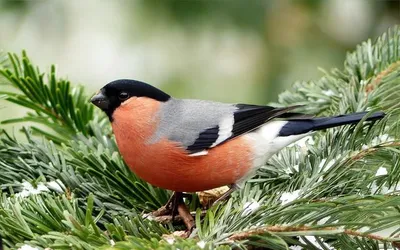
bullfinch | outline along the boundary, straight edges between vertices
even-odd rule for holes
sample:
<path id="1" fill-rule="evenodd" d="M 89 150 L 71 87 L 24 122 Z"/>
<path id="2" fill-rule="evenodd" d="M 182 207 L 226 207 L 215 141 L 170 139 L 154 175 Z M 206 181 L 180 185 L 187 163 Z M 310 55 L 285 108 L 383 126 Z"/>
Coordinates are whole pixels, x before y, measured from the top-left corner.
<path id="1" fill-rule="evenodd" d="M 178 192 L 191 192 L 202 191 L 228 185 L 231 189 L 224 196 L 228 195 L 245 181 L 255 175 L 257 169 L 264 165 L 269 158 L 286 146 L 306 136 L 315 131 L 348 124 L 357 124 L 368 112 L 364 112 L 328 117 L 321 117 L 315 118 L 292 111 L 299 106 L 284 107 L 277 108 L 269 106 L 244 104 L 231 104 L 202 100 L 174 98 L 157 88 L 146 83 L 134 80 L 122 79 L 107 83 L 90 101 L 105 112 L 111 122 L 116 141 L 121 154 L 127 164 L 136 175 L 153 185 Z M 384 112 L 376 112 L 368 116 L 366 120 L 371 121 L 378 120 L 384 117 Z"/>

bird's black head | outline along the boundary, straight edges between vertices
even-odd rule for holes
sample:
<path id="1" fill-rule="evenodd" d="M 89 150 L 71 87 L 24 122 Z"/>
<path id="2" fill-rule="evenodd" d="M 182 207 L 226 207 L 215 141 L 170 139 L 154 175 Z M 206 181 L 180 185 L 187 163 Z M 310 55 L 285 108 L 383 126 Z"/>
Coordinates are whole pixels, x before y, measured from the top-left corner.
<path id="1" fill-rule="evenodd" d="M 91 98 L 91 102 L 98 107 L 104 111 L 108 116 L 111 121 L 112 119 L 112 115 L 116 108 L 117 108 L 125 101 L 132 97 L 146 97 L 154 99 L 161 102 L 165 102 L 169 100 L 170 96 L 162 91 L 146 83 L 134 80 L 124 79 L 113 81 L 105 85 L 96 95 Z"/>

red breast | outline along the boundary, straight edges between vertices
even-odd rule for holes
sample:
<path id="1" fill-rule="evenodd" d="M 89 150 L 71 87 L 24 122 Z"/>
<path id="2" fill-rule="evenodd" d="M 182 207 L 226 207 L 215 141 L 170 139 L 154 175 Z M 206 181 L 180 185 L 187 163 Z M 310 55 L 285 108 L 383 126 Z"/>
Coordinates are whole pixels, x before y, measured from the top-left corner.
<path id="1" fill-rule="evenodd" d="M 175 191 L 190 192 L 206 190 L 234 183 L 239 179 L 248 173 L 252 165 L 252 154 L 250 144 L 245 137 L 238 137 L 230 141 L 208 151 L 208 154 L 203 156 L 189 156 L 187 151 L 181 147 L 177 142 L 170 141 L 164 138 L 157 142 L 151 144 L 148 142 L 158 125 L 158 112 L 160 104 L 158 101 L 144 97 L 132 97 L 114 111 L 112 126 L 119 149 L 125 161 L 132 171 L 147 182 L 159 187 Z"/>

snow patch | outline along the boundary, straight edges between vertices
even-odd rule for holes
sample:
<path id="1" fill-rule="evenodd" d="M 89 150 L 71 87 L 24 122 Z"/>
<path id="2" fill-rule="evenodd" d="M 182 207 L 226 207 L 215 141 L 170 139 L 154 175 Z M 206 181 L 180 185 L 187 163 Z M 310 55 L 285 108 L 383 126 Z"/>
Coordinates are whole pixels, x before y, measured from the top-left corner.
<path id="1" fill-rule="evenodd" d="M 377 136 L 372 139 L 368 145 L 365 144 L 361 146 L 362 150 L 366 150 L 371 147 L 372 147 L 388 142 L 394 141 L 395 139 L 387 134 L 382 134 L 384 135 Z"/>
<path id="2" fill-rule="evenodd" d="M 334 165 L 336 160 L 334 159 L 330 160 L 327 164 L 326 162 L 328 160 L 325 158 L 323 159 L 322 159 L 318 167 L 319 169 L 323 169 L 324 172 L 328 170 Z"/>
<path id="3" fill-rule="evenodd" d="M 331 159 L 328 163 L 326 158 L 325 158 L 321 160 L 319 166 L 318 164 L 318 168 L 322 170 L 322 172 L 324 172 L 328 171 L 338 160 L 339 162 L 342 156 L 343 155 L 339 154 L 333 159 Z"/>
<path id="4" fill-rule="evenodd" d="M 197 246 L 201 248 L 201 249 L 205 249 L 204 248 L 206 244 L 204 241 L 199 241 L 198 243 L 197 241 Z"/>
<path id="5" fill-rule="evenodd" d="M 320 249 L 320 245 L 316 239 L 315 236 L 304 236 L 309 242 L 319 249 Z M 321 243 L 324 245 L 325 249 L 328 249 L 333 250 L 334 248 L 326 243 Z M 308 245 L 301 237 L 300 242 L 306 245 Z"/>
<path id="6" fill-rule="evenodd" d="M 167 238 L 166 241 L 170 244 L 172 245 L 174 243 L 175 239 L 173 238 Z"/>
<path id="7" fill-rule="evenodd" d="M 38 183 L 36 188 L 30 183 L 26 181 L 25 181 L 22 183 L 21 184 L 23 188 L 21 192 L 15 194 L 17 198 L 18 197 L 27 197 L 31 195 L 35 195 L 39 194 L 43 192 L 48 192 L 50 191 L 42 182 Z"/>
<path id="8" fill-rule="evenodd" d="M 64 193 L 64 191 L 65 187 L 61 181 L 62 180 L 56 179 L 58 180 L 47 182 L 46 185 L 47 187 L 59 193 Z"/>
<path id="9" fill-rule="evenodd" d="M 332 216 L 329 216 L 325 217 L 321 219 L 317 222 L 317 225 L 324 225 L 331 217 Z"/>
<path id="10" fill-rule="evenodd" d="M 17 249 L 20 250 L 39 250 L 39 248 L 33 247 L 29 245 L 26 244 Z"/>
<path id="11" fill-rule="evenodd" d="M 335 91 L 334 93 L 333 91 L 329 89 L 330 90 L 322 90 L 322 93 L 327 96 L 331 96 L 335 95 Z"/>
<path id="12" fill-rule="evenodd" d="M 286 192 L 282 193 L 281 197 L 280 198 L 281 203 L 282 201 L 282 205 L 284 205 L 291 202 L 295 200 L 299 197 L 300 193 L 301 190 L 296 190 L 292 192 Z"/>
<path id="13" fill-rule="evenodd" d="M 384 167 L 379 167 L 379 168 L 376 173 L 375 176 L 380 176 L 387 175 L 388 173 L 386 168 Z"/>
<path id="14" fill-rule="evenodd" d="M 143 214 L 142 217 L 144 219 L 146 219 L 150 221 L 154 221 L 155 217 L 151 214 L 153 213 L 146 213 L 148 214 Z"/>
<path id="15" fill-rule="evenodd" d="M 259 209 L 260 205 L 257 201 L 253 201 L 251 202 L 246 202 L 243 207 L 243 211 L 241 216 L 244 217 L 249 215 L 253 213 Z"/>
<path id="16" fill-rule="evenodd" d="M 369 229 L 370 231 L 370 227 L 365 226 L 361 228 L 356 231 L 363 233 L 364 233 L 368 231 Z"/>

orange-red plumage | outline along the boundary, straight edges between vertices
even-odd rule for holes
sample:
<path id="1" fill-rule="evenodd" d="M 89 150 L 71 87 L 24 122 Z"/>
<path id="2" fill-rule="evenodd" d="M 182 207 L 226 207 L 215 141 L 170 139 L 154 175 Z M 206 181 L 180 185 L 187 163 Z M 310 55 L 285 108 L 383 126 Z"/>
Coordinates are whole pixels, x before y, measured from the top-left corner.
<path id="1" fill-rule="evenodd" d="M 201 156 L 191 157 L 188 152 L 177 143 L 164 138 L 155 143 L 150 143 L 149 140 L 155 131 L 159 121 L 158 113 L 160 102 L 150 98 L 144 97 L 132 97 L 114 111 L 112 125 L 119 149 L 125 161 L 134 173 L 146 181 L 156 186 L 175 191 L 188 192 L 200 191 L 235 183 L 239 179 L 248 173 L 251 167 L 253 161 L 250 143 L 245 137 L 239 137 L 232 140 L 228 143 L 223 144 L 209 150 L 207 155 Z"/>

